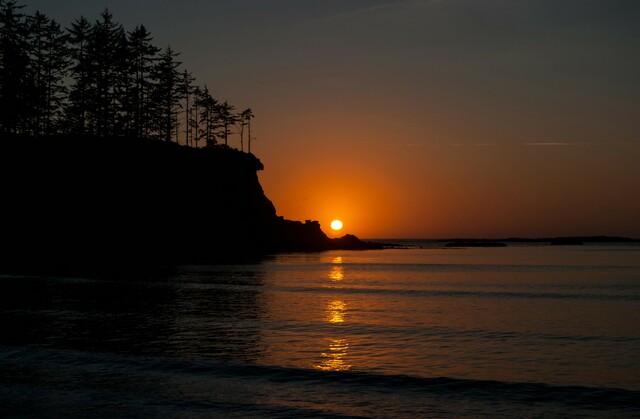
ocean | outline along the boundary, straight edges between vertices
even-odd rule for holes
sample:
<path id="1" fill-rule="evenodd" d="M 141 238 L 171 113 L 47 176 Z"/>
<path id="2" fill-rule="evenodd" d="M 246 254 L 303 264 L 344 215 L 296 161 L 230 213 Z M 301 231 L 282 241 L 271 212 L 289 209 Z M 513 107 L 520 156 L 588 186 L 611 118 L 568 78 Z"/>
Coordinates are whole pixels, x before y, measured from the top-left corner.
<path id="1" fill-rule="evenodd" d="M 636 243 L 557 246 L 513 244 L 503 248 L 444 248 L 433 242 L 407 241 L 402 249 L 280 254 L 247 264 L 173 267 L 129 270 L 104 269 L 110 273 L 48 276 L 0 275 L 0 416 L 5 417 L 388 417 L 640 417 L 640 245 Z"/>

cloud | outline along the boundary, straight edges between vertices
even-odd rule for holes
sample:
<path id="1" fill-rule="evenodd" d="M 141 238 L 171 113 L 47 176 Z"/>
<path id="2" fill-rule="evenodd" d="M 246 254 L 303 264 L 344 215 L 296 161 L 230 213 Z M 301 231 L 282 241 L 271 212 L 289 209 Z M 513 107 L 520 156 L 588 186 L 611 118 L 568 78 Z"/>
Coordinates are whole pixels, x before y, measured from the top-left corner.
<path id="1" fill-rule="evenodd" d="M 548 147 L 557 147 L 576 146 L 593 145 L 593 143 L 589 142 L 529 142 L 527 143 L 523 143 L 524 146 Z"/>

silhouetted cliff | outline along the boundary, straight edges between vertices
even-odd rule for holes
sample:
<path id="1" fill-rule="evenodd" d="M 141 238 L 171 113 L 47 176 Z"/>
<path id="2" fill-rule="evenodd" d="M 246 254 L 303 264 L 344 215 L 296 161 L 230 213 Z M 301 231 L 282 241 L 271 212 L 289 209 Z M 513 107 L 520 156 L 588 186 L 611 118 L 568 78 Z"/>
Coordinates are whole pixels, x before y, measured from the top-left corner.
<path id="1" fill-rule="evenodd" d="M 355 239 L 329 240 L 316 222 L 302 223 L 285 220 L 277 216 L 274 206 L 264 194 L 256 173 L 264 168 L 262 163 L 252 155 L 228 148 L 195 149 L 161 141 L 108 138 L 103 139 L 74 137 L 10 138 L 0 139 L 0 174 L 2 181 L 2 263 L 12 262 L 69 264 L 116 261 L 194 263 L 247 257 L 280 251 L 324 250 L 334 248 L 361 248 L 372 246 Z"/>

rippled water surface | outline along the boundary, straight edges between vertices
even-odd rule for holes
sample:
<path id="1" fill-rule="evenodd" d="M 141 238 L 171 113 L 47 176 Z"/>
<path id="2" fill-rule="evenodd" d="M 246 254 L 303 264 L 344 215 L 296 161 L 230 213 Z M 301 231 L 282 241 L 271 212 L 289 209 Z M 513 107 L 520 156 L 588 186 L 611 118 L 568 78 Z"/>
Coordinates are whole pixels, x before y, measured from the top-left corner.
<path id="1" fill-rule="evenodd" d="M 597 416 L 640 415 L 640 247 L 636 245 L 592 245 L 576 247 L 519 246 L 467 249 L 420 248 L 280 255 L 247 265 L 192 266 L 69 277 L 0 276 L 0 414 L 20 416 L 63 415 L 143 415 L 272 416 L 276 417 L 333 416 L 397 417 L 410 416 L 558 416 L 578 414 Z"/>

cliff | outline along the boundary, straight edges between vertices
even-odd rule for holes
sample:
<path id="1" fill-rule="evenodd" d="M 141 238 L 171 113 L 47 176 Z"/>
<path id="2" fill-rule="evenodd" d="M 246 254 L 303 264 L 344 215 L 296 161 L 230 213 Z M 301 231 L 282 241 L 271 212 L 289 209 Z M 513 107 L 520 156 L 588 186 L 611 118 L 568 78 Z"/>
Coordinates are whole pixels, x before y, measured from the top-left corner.
<path id="1" fill-rule="evenodd" d="M 0 171 L 2 202 L 1 226 L 3 238 L 1 257 L 3 262 L 71 264 L 118 261 L 177 263 L 203 263 L 232 258 L 237 259 L 281 251 L 298 251 L 373 247 L 356 239 L 329 240 L 316 222 L 302 223 L 281 219 L 262 189 L 256 173 L 264 167 L 255 156 L 228 148 L 195 149 L 161 141 L 112 138 L 102 139 L 73 137 L 21 138 L 0 138 Z"/>

